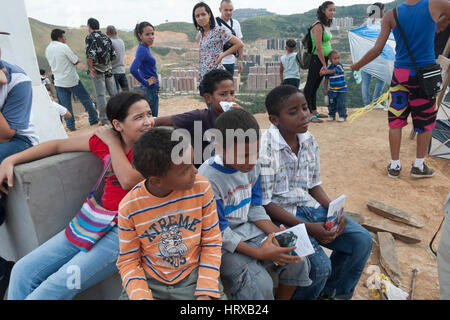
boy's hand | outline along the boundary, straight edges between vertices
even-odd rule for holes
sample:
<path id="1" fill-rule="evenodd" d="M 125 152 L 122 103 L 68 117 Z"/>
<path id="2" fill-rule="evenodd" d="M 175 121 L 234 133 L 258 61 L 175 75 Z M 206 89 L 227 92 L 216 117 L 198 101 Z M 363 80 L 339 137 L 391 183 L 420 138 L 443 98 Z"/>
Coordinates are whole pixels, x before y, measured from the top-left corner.
<path id="1" fill-rule="evenodd" d="M 271 233 L 273 234 L 268 235 L 267 239 L 264 241 L 259 249 L 260 253 L 260 257 L 259 260 L 269 260 L 274 262 L 279 265 L 283 266 L 291 263 L 295 263 L 301 260 L 301 258 L 297 256 L 292 256 L 288 254 L 290 252 L 296 249 L 296 247 L 284 247 L 286 248 L 275 246 L 273 243 L 273 238 L 275 237 L 275 233 Z"/>
<path id="2" fill-rule="evenodd" d="M 314 238 L 321 244 L 328 244 L 332 242 L 336 239 L 337 235 L 337 231 L 333 232 L 327 231 L 325 227 L 325 223 L 309 223 L 308 228 L 308 233 Z"/>
<path id="3" fill-rule="evenodd" d="M 8 189 L 13 187 L 14 177 L 14 165 L 10 163 L 6 158 L 1 164 L 0 167 L 0 189 L 3 193 L 8 194 Z M 8 187 L 7 189 L 6 186 Z"/>
<path id="4" fill-rule="evenodd" d="M 212 300 L 212 298 L 208 296 L 204 295 L 200 295 L 202 296 L 199 296 L 195 299 L 198 300 Z"/>
<path id="5" fill-rule="evenodd" d="M 341 215 L 338 221 L 338 226 L 336 230 L 336 238 L 340 236 L 344 233 L 345 229 L 346 226 L 348 222 L 347 218 L 342 215 Z"/>

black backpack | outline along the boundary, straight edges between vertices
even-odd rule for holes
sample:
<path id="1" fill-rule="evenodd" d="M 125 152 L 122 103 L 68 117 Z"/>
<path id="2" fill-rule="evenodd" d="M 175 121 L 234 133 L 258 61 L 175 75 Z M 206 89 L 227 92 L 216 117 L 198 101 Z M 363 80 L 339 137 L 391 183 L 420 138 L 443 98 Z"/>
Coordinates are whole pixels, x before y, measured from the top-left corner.
<path id="1" fill-rule="evenodd" d="M 311 34 L 311 30 L 316 24 L 321 22 L 317 22 L 312 25 L 312 26 L 308 28 L 307 32 L 303 38 L 300 43 L 300 47 L 296 56 L 296 60 L 298 64 L 301 69 L 308 70 L 310 65 L 311 60 L 313 55 L 312 50 L 313 45 L 312 42 Z M 321 24 L 323 29 L 324 31 L 324 27 L 323 24 Z"/>
<path id="2" fill-rule="evenodd" d="M 216 17 L 216 20 L 219 26 L 225 25 L 224 26 L 226 27 L 231 31 L 233 36 L 236 36 L 236 34 L 234 30 L 233 29 L 233 19 L 230 19 L 231 23 L 231 26 L 228 25 L 225 21 L 218 17 Z M 226 51 L 234 45 L 229 42 L 228 42 L 224 44 L 223 51 L 224 52 Z M 237 57 L 239 57 L 239 53 L 237 50 L 236 52 L 232 54 L 235 55 Z"/>

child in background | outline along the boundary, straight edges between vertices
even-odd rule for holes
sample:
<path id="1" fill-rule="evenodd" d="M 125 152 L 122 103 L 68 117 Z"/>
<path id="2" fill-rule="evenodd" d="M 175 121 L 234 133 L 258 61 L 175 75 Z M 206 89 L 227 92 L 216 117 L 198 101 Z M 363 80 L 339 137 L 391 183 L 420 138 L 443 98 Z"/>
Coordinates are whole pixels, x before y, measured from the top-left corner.
<path id="1" fill-rule="evenodd" d="M 50 96 L 52 103 L 52 104 L 58 112 L 58 113 L 60 117 L 62 122 L 62 118 L 72 118 L 72 116 L 70 112 L 65 107 L 54 101 L 52 96 Z"/>
<path id="2" fill-rule="evenodd" d="M 346 98 L 347 88 L 347 83 L 345 79 L 344 67 L 340 61 L 340 54 L 336 51 L 332 50 L 329 56 L 331 63 L 328 69 L 325 73 L 324 94 L 326 96 L 328 96 L 329 104 L 328 108 L 329 110 L 329 114 L 328 121 L 332 121 L 336 120 L 336 112 L 339 116 L 338 122 L 342 122 L 346 121 L 347 117 L 347 102 Z"/>
<path id="3" fill-rule="evenodd" d="M 300 82 L 300 71 L 298 63 L 296 61 L 296 53 L 297 45 L 294 39 L 287 40 L 285 50 L 286 48 L 287 54 L 282 56 L 281 57 L 280 72 L 280 76 L 282 84 L 287 84 L 295 86 L 297 88 L 299 88 Z"/>
<path id="4" fill-rule="evenodd" d="M 260 183 L 260 167 L 257 163 L 259 143 L 260 129 L 257 121 L 250 113 L 242 109 L 235 109 L 222 114 L 216 121 L 216 128 L 221 135 L 215 139 L 216 156 L 205 162 L 199 169 L 200 174 L 209 179 L 215 196 L 223 239 L 221 278 L 230 289 L 232 300 L 274 300 L 273 280 L 265 267 L 271 268 L 279 278 L 278 288 L 276 298 L 282 300 L 289 300 L 298 286 L 307 286 L 312 283 L 308 277 L 309 271 L 309 263 L 307 259 L 300 261 L 300 257 L 288 255 L 296 247 L 282 248 L 274 245 L 272 241 L 275 233 L 283 230 L 273 224 L 262 205 L 262 197 Z M 227 136 L 227 130 L 241 131 L 250 134 L 239 142 L 239 137 L 230 140 Z M 267 240 L 261 241 L 268 235 Z"/>
<path id="5" fill-rule="evenodd" d="M 233 104 L 233 108 L 241 108 L 236 104 L 234 104 L 235 98 L 235 94 L 233 82 L 233 77 L 225 70 L 214 69 L 205 75 L 199 87 L 200 91 L 200 95 L 204 98 L 207 105 L 207 109 L 199 109 L 184 113 L 165 117 L 160 117 L 156 119 L 155 126 L 172 126 L 176 129 L 184 129 L 188 130 L 191 136 L 191 141 L 194 148 L 195 155 L 194 160 L 194 166 L 199 167 L 205 160 L 209 159 L 210 155 L 205 158 L 204 153 L 210 142 L 203 138 L 206 131 L 213 128 L 217 117 L 226 111 L 228 104 Z M 196 122 L 200 122 L 201 133 L 201 137 L 195 136 L 195 128 Z M 198 141 L 194 141 L 195 137 Z M 227 104 L 222 106 L 223 103 Z M 199 148 L 201 145 L 201 151 Z"/>
<path id="6" fill-rule="evenodd" d="M 371 235 L 363 227 L 343 216 L 339 219 L 337 231 L 331 232 L 326 230 L 325 225 L 330 200 L 322 187 L 318 141 L 308 132 L 310 113 L 305 96 L 297 89 L 291 86 L 285 85 L 273 89 L 266 98 L 266 107 L 272 124 L 262 137 L 261 148 L 261 175 L 262 203 L 272 220 L 290 227 L 304 223 L 315 251 L 313 255 L 308 256 L 311 266 L 309 277 L 313 282 L 310 286 L 297 290 L 293 298 L 302 300 L 309 299 L 326 298 L 351 299 L 371 252 L 372 244 Z M 320 246 L 325 247 L 333 251 L 330 259 Z"/>
<path id="7" fill-rule="evenodd" d="M 173 128 L 155 128 L 146 133 L 135 143 L 133 153 L 133 165 L 146 179 L 133 188 L 119 205 L 119 229 L 120 253 L 117 264 L 127 296 L 133 300 L 159 299 L 168 300 L 207 300 L 224 298 L 223 290 L 219 280 L 222 240 L 213 192 L 207 179 L 197 176 L 197 170 L 192 164 L 192 146 L 175 155 L 183 158 L 181 164 L 174 164 L 180 159 L 173 159 L 172 152 L 179 142 L 172 140 Z"/>
<path id="8" fill-rule="evenodd" d="M 51 81 L 48 79 L 46 75 L 46 71 L 44 69 L 40 69 L 41 81 L 44 86 L 45 86 L 51 97 L 55 96 L 54 95 L 53 90 L 51 86 Z"/>

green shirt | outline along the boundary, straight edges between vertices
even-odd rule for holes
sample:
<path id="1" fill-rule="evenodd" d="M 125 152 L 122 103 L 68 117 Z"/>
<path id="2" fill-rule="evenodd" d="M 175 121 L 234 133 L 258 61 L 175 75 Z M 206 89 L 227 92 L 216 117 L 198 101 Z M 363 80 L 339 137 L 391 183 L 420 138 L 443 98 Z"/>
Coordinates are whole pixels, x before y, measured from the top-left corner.
<path id="1" fill-rule="evenodd" d="M 325 29 L 324 29 L 322 41 L 322 46 L 324 54 L 324 57 L 328 57 L 332 50 L 331 44 L 332 34 Z M 315 39 L 314 35 L 311 30 L 311 38 L 313 47 L 312 48 L 312 53 L 316 55 L 317 55 L 317 51 L 315 43 Z"/>

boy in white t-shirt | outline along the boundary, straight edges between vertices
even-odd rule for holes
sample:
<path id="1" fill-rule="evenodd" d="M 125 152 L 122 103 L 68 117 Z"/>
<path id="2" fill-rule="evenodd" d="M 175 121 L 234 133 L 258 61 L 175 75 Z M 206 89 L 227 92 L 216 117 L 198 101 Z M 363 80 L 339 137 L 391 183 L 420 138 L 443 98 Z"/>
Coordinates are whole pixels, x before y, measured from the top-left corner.
<path id="1" fill-rule="evenodd" d="M 300 70 L 298 65 L 296 61 L 296 52 L 297 44 L 295 40 L 289 39 L 286 43 L 286 47 L 287 54 L 282 56 L 281 59 L 280 72 L 280 76 L 282 84 L 292 85 L 298 88 L 300 84 Z"/>

